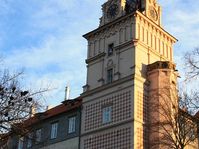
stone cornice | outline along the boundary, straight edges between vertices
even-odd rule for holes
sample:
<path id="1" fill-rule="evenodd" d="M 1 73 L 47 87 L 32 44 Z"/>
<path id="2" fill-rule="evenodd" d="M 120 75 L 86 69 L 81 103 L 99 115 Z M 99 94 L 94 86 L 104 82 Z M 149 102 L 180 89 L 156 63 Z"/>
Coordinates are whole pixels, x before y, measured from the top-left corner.
<path id="1" fill-rule="evenodd" d="M 157 61 L 157 62 L 150 64 L 147 66 L 147 71 L 149 72 L 156 69 L 170 69 L 175 71 L 176 69 L 176 65 L 172 63 L 169 61 Z"/>
<path id="2" fill-rule="evenodd" d="M 100 27 L 99 27 L 96 29 L 82 36 L 85 37 L 83 38 L 90 39 L 88 38 L 108 28 L 112 26 L 129 18 L 130 17 L 134 16 L 135 17 L 138 19 L 138 17 L 141 21 L 143 18 L 144 22 L 146 22 L 151 25 L 153 25 L 151 26 L 161 32 L 161 34 L 162 34 L 168 38 L 172 40 L 173 44 L 174 43 L 177 41 L 178 41 L 175 37 L 170 34 L 159 25 L 154 22 L 146 16 L 140 12 L 138 11 L 135 12 L 130 14 L 129 14 L 125 16 L 123 16 L 115 20 Z"/>
<path id="3" fill-rule="evenodd" d="M 117 19 L 111 22 L 99 27 L 96 29 L 82 36 L 85 37 L 83 38 L 89 39 L 89 37 L 93 36 L 93 35 L 98 33 L 116 24 L 125 20 L 130 17 L 134 16 L 134 13 L 130 13 L 132 14 L 129 14 L 125 16 L 120 17 Z"/>
<path id="4" fill-rule="evenodd" d="M 114 48 L 117 52 L 119 50 L 120 52 L 121 49 L 134 43 L 134 41 L 132 40 L 127 42 L 126 42 L 115 47 Z"/>
<path id="5" fill-rule="evenodd" d="M 138 17 L 141 21 L 143 18 L 144 22 L 146 22 L 151 25 L 153 25 L 151 26 L 158 30 L 165 36 L 168 38 L 170 38 L 172 41 L 174 43 L 178 41 L 175 37 L 170 34 L 160 26 L 154 22 L 146 16 L 140 12 L 138 11 L 136 11 L 135 16 L 138 20 Z"/>
<path id="6" fill-rule="evenodd" d="M 112 82 L 113 83 L 107 84 L 106 84 L 102 86 L 96 88 L 85 92 L 80 95 L 81 98 L 83 98 L 87 96 L 91 95 L 97 92 L 99 92 L 107 89 L 120 84 L 124 82 L 126 82 L 130 80 L 132 80 L 133 82 L 134 74 L 133 74 L 131 75 L 130 75 L 126 77 L 120 79 Z"/>
<path id="7" fill-rule="evenodd" d="M 90 58 L 85 61 L 86 63 L 87 64 L 93 61 L 95 61 L 95 60 L 105 56 L 107 54 L 104 52 L 102 53 L 101 53 L 97 55 L 94 57 Z"/>

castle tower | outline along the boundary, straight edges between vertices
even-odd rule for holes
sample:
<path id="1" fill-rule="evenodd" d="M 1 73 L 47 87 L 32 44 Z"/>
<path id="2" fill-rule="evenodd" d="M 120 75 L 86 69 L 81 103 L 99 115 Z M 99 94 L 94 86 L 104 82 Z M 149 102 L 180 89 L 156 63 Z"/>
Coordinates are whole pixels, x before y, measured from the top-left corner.
<path id="1" fill-rule="evenodd" d="M 174 120 L 175 115 L 178 111 L 179 106 L 178 103 L 177 78 L 179 75 L 175 68 L 175 64 L 172 63 L 168 61 L 158 61 L 156 62 L 148 65 L 147 70 L 148 70 L 147 74 L 148 88 L 149 97 L 148 102 L 148 118 L 149 118 L 147 122 L 148 126 L 149 146 L 154 149 L 163 149 L 168 148 L 167 144 L 171 143 L 171 142 L 168 137 L 168 136 L 172 136 L 171 134 L 173 130 L 171 127 L 174 126 L 172 123 Z"/>
<path id="2" fill-rule="evenodd" d="M 103 16 L 100 19 L 100 24 L 98 28 L 84 35 L 88 42 L 87 71 L 87 80 L 82 94 L 83 102 L 82 116 L 81 135 L 81 149 L 138 149 L 147 148 L 149 143 L 149 134 L 147 126 L 148 116 L 148 108 L 149 84 L 147 80 L 147 65 L 148 65 L 157 61 L 166 61 L 173 62 L 173 45 L 177 40 L 162 28 L 161 23 L 161 7 L 157 4 L 156 0 L 109 0 L 102 5 Z"/>

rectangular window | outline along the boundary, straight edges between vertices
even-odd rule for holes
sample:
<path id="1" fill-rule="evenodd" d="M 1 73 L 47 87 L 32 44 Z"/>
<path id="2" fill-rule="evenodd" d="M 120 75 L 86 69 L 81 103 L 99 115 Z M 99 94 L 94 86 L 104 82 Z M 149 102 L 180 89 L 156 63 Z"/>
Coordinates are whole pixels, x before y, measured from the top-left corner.
<path id="1" fill-rule="evenodd" d="M 102 113 L 103 111 L 103 115 L 101 116 L 103 116 L 102 120 L 103 124 L 105 124 L 111 122 L 112 108 L 112 106 L 108 106 L 108 107 L 103 108 Z"/>
<path id="2" fill-rule="evenodd" d="M 24 139 L 24 137 L 21 137 L 19 140 L 18 145 L 18 149 L 23 149 Z"/>
<path id="3" fill-rule="evenodd" d="M 42 130 L 41 129 L 37 129 L 36 132 L 36 138 L 35 139 L 36 143 L 42 142 L 41 141 L 41 136 Z"/>
<path id="4" fill-rule="evenodd" d="M 53 139 L 57 138 L 57 133 L 58 127 L 58 123 L 56 122 L 57 123 L 52 123 L 51 126 L 51 139 Z"/>
<path id="5" fill-rule="evenodd" d="M 111 83 L 113 80 L 113 69 L 108 69 L 107 72 L 107 83 Z"/>
<path id="6" fill-rule="evenodd" d="M 27 137 L 28 137 L 27 140 L 27 148 L 33 147 L 32 146 L 33 134 L 34 133 L 29 133 Z"/>
<path id="7" fill-rule="evenodd" d="M 114 44 L 112 43 L 108 45 L 108 56 L 111 56 L 113 53 Z"/>
<path id="8" fill-rule="evenodd" d="M 76 129 L 76 116 L 72 117 L 70 117 L 68 121 L 68 125 L 69 123 L 68 128 L 68 133 L 74 133 Z"/>

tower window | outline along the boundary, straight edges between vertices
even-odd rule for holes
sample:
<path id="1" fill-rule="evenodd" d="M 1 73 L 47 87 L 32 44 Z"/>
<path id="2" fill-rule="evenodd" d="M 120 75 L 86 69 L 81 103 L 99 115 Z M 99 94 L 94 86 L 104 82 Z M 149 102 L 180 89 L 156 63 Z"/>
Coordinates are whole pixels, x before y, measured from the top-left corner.
<path id="1" fill-rule="evenodd" d="M 112 43 L 108 45 L 108 56 L 114 55 L 113 54 L 113 52 L 114 44 Z"/>
<path id="2" fill-rule="evenodd" d="M 107 83 L 111 83 L 113 80 L 113 69 L 111 68 L 112 69 L 108 69 L 107 72 Z"/>
<path id="3" fill-rule="evenodd" d="M 103 115 L 102 120 L 103 124 L 105 124 L 111 122 L 112 108 L 112 106 L 108 106 L 108 107 L 103 108 L 102 113 L 103 111 L 103 114 L 102 117 Z"/>

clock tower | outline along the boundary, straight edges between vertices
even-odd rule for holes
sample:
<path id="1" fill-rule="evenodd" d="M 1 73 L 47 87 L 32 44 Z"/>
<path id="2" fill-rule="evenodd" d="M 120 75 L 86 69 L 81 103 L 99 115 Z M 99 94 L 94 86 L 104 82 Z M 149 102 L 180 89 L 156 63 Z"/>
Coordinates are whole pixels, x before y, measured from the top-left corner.
<path id="1" fill-rule="evenodd" d="M 147 66 L 157 61 L 166 61 L 173 64 L 173 45 L 177 40 L 162 28 L 161 23 L 161 7 L 157 4 L 156 0 L 109 0 L 102 5 L 103 16 L 100 19 L 100 23 L 98 28 L 84 35 L 88 42 L 88 53 L 86 61 L 87 67 L 87 76 L 86 85 L 83 87 L 84 91 L 81 95 L 83 101 L 81 131 L 81 149 L 141 149 L 149 148 L 149 131 L 147 125 L 148 119 L 150 119 L 148 113 L 149 87 L 150 82 L 154 78 L 147 79 L 148 77 Z"/>
<path id="2" fill-rule="evenodd" d="M 156 0 L 108 0 L 107 2 L 102 5 L 103 16 L 100 19 L 100 26 L 102 26 L 105 24 L 125 15 L 136 11 L 137 10 L 141 12 L 145 15 L 151 19 L 159 25 L 161 24 L 161 7 L 157 4 Z"/>

